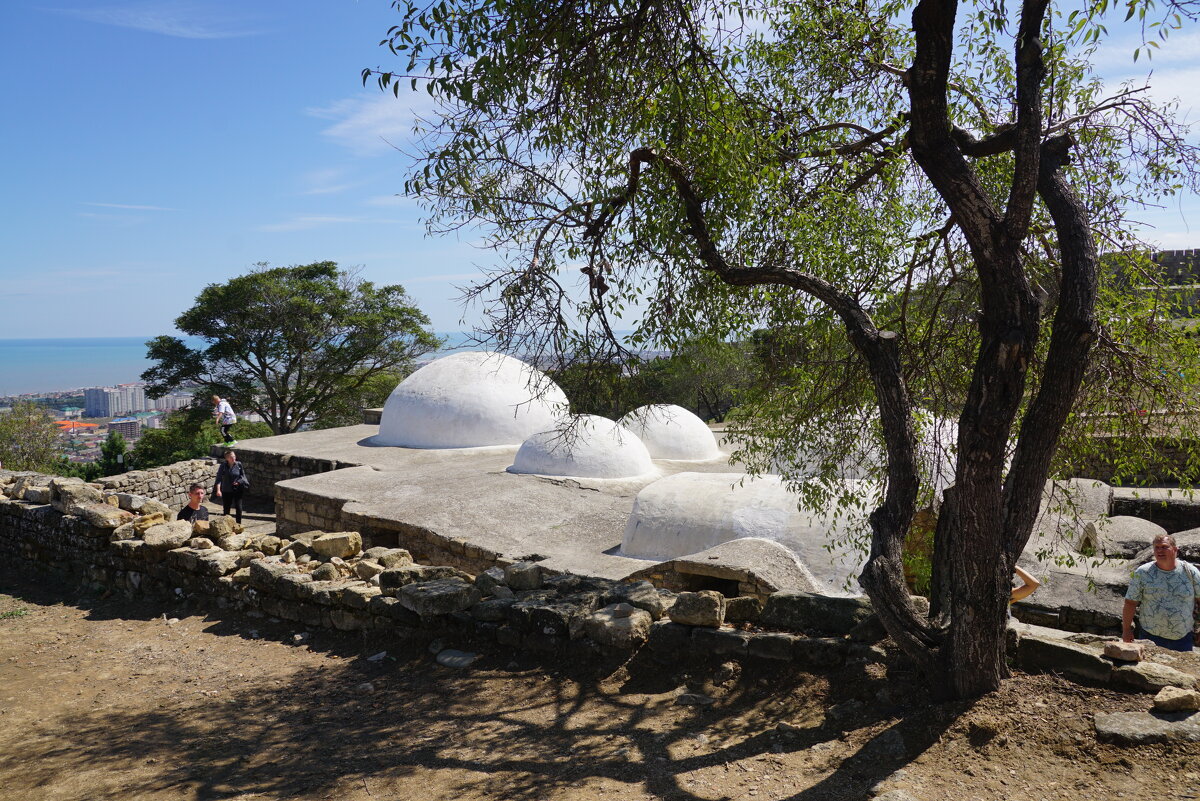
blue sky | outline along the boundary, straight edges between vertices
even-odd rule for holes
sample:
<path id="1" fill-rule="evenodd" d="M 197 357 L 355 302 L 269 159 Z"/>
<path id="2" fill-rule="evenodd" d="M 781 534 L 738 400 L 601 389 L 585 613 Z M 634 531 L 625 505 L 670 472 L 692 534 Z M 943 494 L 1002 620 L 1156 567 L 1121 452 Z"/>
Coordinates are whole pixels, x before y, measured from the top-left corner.
<path id="1" fill-rule="evenodd" d="M 360 84 L 362 67 L 397 65 L 377 44 L 396 17 L 387 0 L 193 0 L 3 0 L 0 6 L 0 84 L 5 122 L 0 128 L 5 184 L 0 196 L 0 337 L 140 336 L 166 332 L 203 286 L 241 273 L 257 261 L 288 264 L 328 259 L 361 267 L 368 280 L 403 284 L 441 331 L 465 328 L 455 286 L 468 280 L 491 255 L 452 238 L 425 239 L 416 204 L 394 195 L 402 190 L 409 160 L 391 146 L 405 146 L 416 113 L 428 111 L 423 93 L 398 99 Z M 1200 33 L 1193 29 L 1175 36 L 1154 60 L 1156 96 L 1180 96 L 1193 121 L 1200 115 Z M 1200 203 L 1190 195 L 1177 206 L 1149 217 L 1159 230 L 1150 237 L 1165 247 L 1200 247 Z M 1114 82 L 1146 71 L 1129 60 L 1134 43 L 1124 34 L 1097 56 L 1103 74 Z"/>

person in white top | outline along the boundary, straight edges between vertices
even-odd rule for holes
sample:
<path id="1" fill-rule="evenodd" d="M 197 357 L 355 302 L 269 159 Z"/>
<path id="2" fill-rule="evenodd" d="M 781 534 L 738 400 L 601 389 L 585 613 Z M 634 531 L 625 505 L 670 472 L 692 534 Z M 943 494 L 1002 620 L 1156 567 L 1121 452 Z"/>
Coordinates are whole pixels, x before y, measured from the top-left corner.
<path id="1" fill-rule="evenodd" d="M 230 445 L 236 444 L 236 441 L 230 433 L 230 427 L 237 422 L 236 416 L 230 404 L 225 400 L 216 395 L 212 395 L 212 400 L 214 407 L 213 415 L 217 423 L 220 427 L 225 444 Z"/>

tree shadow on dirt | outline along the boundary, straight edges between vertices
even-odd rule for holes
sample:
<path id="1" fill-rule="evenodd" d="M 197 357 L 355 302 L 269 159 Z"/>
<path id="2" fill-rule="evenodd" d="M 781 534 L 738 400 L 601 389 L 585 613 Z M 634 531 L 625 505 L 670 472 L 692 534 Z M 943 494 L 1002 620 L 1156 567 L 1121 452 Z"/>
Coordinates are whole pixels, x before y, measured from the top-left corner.
<path id="1" fill-rule="evenodd" d="M 902 705 L 873 702 L 888 682 L 861 663 L 824 678 L 789 669 L 715 662 L 682 670 L 656 662 L 646 651 L 627 664 L 536 660 L 489 645 L 482 660 L 467 671 L 440 667 L 420 642 L 315 632 L 306 645 L 349 658 L 325 670 L 296 670 L 285 683 L 248 681 L 232 690 L 198 691 L 153 710 L 131 703 L 43 722 L 55 732 L 52 751 L 40 738 L 23 741 L 0 755 L 0 775 L 19 781 L 32 798 L 66 772 L 120 775 L 120 797 L 134 798 L 180 787 L 202 800 L 256 793 L 273 798 L 324 797 L 352 786 L 377 799 L 408 797 L 434 770 L 461 795 L 536 801 L 600 779 L 609 793 L 616 782 L 632 795 L 689 801 L 713 797 L 689 785 L 698 772 L 765 755 L 810 751 L 838 756 L 814 758 L 812 776 L 796 776 L 797 800 L 862 798 L 867 789 L 937 741 L 951 718 L 927 705 L 918 690 Z M 247 637 L 248 626 L 261 626 L 254 634 L 286 641 L 294 627 L 211 612 L 206 634 Z M 88 609 L 97 618 L 149 619 L 153 603 L 108 600 Z M 861 749 L 845 744 L 842 733 L 868 727 L 882 728 Z M 682 706 L 675 702 L 679 690 L 710 694 L 712 705 Z M 54 587 L 21 586 L 21 597 L 32 603 L 48 602 Z M 374 662 L 366 658 L 385 650 L 390 656 Z M 137 692 L 132 678 L 123 692 Z"/>

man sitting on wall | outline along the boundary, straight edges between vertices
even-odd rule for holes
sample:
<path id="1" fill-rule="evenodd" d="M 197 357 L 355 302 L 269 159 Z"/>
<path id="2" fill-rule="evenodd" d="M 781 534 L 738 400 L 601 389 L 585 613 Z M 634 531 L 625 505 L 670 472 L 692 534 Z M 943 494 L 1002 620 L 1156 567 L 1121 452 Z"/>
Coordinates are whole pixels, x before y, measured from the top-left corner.
<path id="1" fill-rule="evenodd" d="M 208 509 L 202 505 L 206 492 L 204 487 L 196 482 L 189 486 L 188 493 L 189 502 L 178 513 L 177 520 L 185 520 L 189 522 L 204 521 L 209 520 Z"/>

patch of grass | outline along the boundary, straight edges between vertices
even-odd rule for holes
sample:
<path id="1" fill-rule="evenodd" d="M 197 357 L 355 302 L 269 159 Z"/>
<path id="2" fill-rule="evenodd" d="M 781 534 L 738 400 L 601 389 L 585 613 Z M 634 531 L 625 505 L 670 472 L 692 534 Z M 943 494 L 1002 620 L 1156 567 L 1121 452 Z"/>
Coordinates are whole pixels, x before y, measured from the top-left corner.
<path id="1" fill-rule="evenodd" d="M 0 621 L 20 618 L 29 614 L 29 610 L 25 608 L 17 608 L 8 611 L 0 612 Z"/>

